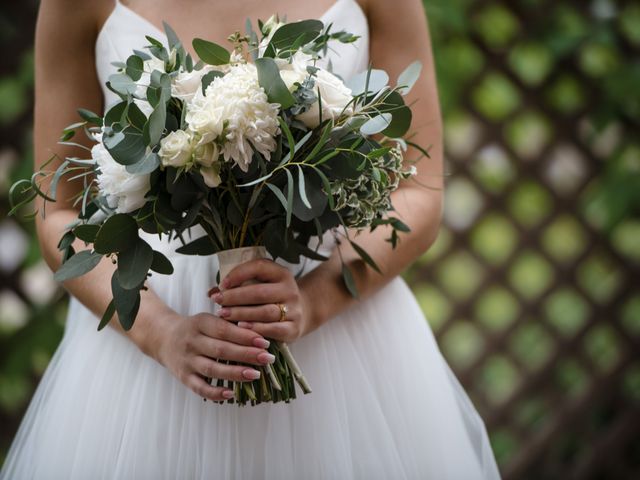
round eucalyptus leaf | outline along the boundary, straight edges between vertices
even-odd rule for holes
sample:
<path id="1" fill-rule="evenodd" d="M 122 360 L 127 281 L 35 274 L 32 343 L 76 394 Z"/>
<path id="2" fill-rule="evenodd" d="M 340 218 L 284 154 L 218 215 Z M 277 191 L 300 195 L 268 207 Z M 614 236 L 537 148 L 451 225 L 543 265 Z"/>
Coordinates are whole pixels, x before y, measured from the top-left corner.
<path id="1" fill-rule="evenodd" d="M 387 128 L 391 123 L 392 118 L 392 114 L 388 113 L 383 113 L 370 119 L 366 122 L 360 127 L 360 132 L 364 135 L 373 135 L 381 132 Z"/>
<path id="2" fill-rule="evenodd" d="M 139 237 L 132 247 L 122 252 L 118 256 L 118 266 L 119 282 L 122 287 L 126 289 L 132 289 L 137 287 L 144 282 L 153 261 L 153 250 L 149 244 Z"/>
<path id="3" fill-rule="evenodd" d="M 102 254 L 106 254 L 125 251 L 133 246 L 138 238 L 138 227 L 136 221 L 130 216 L 126 214 L 115 214 L 107 219 L 98 232 L 94 244 L 95 251 Z"/>

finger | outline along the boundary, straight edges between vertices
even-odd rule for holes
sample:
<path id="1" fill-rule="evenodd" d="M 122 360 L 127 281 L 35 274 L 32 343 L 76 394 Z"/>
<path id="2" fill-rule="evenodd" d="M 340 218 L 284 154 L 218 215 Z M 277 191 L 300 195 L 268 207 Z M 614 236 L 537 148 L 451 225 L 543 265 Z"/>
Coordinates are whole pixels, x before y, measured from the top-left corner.
<path id="1" fill-rule="evenodd" d="M 216 293 L 218 293 L 220 290 L 218 286 L 214 286 L 209 289 L 207 293 L 207 296 L 210 297 Z"/>
<path id="2" fill-rule="evenodd" d="M 286 321 L 282 322 L 271 323 L 251 322 L 243 326 L 274 340 L 288 342 L 296 340 L 298 337 L 297 328 L 294 322 L 290 321 Z"/>
<path id="3" fill-rule="evenodd" d="M 210 338 L 205 336 L 200 336 L 194 343 L 195 353 L 209 358 L 227 360 L 243 363 L 257 365 L 264 365 L 274 363 L 275 357 L 270 353 L 265 350 L 258 348 L 241 346 L 225 341 Z"/>
<path id="4" fill-rule="evenodd" d="M 247 281 L 252 280 L 256 280 L 260 282 L 276 282 L 281 280 L 290 272 L 284 267 L 271 260 L 265 259 L 259 259 L 243 263 L 237 266 L 229 273 L 221 284 L 221 289 L 223 290 L 241 285 Z"/>
<path id="5" fill-rule="evenodd" d="M 194 359 L 193 367 L 196 372 L 207 378 L 229 380 L 239 382 L 251 381 L 260 378 L 260 371 L 243 365 L 228 365 L 220 363 L 207 357 L 199 356 Z"/>
<path id="6" fill-rule="evenodd" d="M 189 376 L 187 386 L 195 393 L 201 397 L 214 401 L 223 401 L 234 397 L 234 393 L 232 389 L 210 385 L 202 378 L 196 374 L 194 374 Z"/>
<path id="7" fill-rule="evenodd" d="M 281 313 L 280 307 L 276 304 L 268 304 L 264 305 L 249 307 L 240 306 L 234 307 L 223 307 L 218 313 L 220 317 L 228 321 L 263 322 L 276 322 L 280 321 Z"/>
<path id="8" fill-rule="evenodd" d="M 208 314 L 204 314 L 199 318 L 198 325 L 198 331 L 209 338 L 225 340 L 238 345 L 252 346 L 264 349 L 269 348 L 269 341 L 265 339 L 260 335 L 245 328 L 241 328 L 234 324 L 227 321 Z"/>
<path id="9" fill-rule="evenodd" d="M 281 302 L 290 294 L 290 288 L 284 283 L 261 283 L 236 287 L 218 293 L 213 296 L 213 300 L 218 304 L 224 306 L 241 306 L 254 305 L 273 304 Z"/>

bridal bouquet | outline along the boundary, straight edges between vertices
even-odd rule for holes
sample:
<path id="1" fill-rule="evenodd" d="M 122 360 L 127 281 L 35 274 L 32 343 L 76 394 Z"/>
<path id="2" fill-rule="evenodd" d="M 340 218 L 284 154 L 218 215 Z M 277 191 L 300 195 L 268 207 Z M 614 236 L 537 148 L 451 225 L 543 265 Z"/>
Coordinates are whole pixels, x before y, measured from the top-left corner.
<path id="1" fill-rule="evenodd" d="M 327 230 L 351 244 L 365 263 L 380 271 L 370 256 L 352 238 L 349 232 L 390 225 L 390 241 L 395 248 L 399 231 L 409 230 L 399 219 L 392 217 L 390 195 L 416 168 L 403 166 L 403 153 L 410 141 L 403 139 L 411 123 L 411 110 L 402 100 L 419 76 L 420 63 L 411 64 L 392 87 L 385 71 L 369 69 L 347 82 L 318 65 L 332 41 L 351 43 L 358 37 L 344 31 L 334 32 L 317 20 L 284 23 L 274 16 L 255 31 L 248 21 L 245 35 L 238 32 L 230 36 L 231 50 L 197 37 L 192 44 L 199 58 L 196 62 L 166 23 L 167 46 L 150 36 L 145 52 L 136 50 L 121 64 L 105 85 L 120 99 L 101 116 L 84 109 L 77 110 L 83 121 L 65 128 L 60 143 L 87 149 L 71 139 L 80 128 L 95 142 L 88 158 L 66 158 L 55 171 L 42 170 L 12 186 L 13 211 L 39 195 L 48 201 L 56 201 L 56 188 L 62 178 L 83 181 L 84 187 L 75 200 L 80 213 L 58 243 L 64 260 L 54 277 L 60 282 L 85 274 L 107 256 L 117 265 L 111 280 L 113 298 L 97 327 L 101 330 L 115 314 L 124 329 L 131 329 L 140 305 L 140 292 L 151 273 L 170 275 L 174 271 L 170 260 L 139 236 L 139 230 L 182 240 L 181 254 L 208 255 L 243 247 L 262 247 L 272 257 L 298 264 L 301 257 L 325 261 L 310 242 L 314 236 L 318 244 Z M 263 368 L 261 379 L 233 385 L 238 404 L 285 401 L 296 397 L 294 379 L 306 394 L 311 390 L 285 343 L 273 341 L 270 350 L 277 362 Z M 354 296 L 358 295 L 349 269 L 343 266 L 344 284 Z M 189 228 L 198 225 L 206 232 L 201 238 L 188 238 Z M 88 248 L 76 252 L 72 245 L 79 238 Z M 47 193 L 40 187 L 42 177 L 51 179 Z"/>

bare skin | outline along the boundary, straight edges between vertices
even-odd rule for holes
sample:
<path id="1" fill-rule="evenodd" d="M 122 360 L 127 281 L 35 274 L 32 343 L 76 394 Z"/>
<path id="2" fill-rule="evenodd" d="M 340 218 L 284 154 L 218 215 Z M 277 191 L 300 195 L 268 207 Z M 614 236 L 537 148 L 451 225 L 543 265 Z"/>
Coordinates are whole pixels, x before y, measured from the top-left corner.
<path id="1" fill-rule="evenodd" d="M 198 395 L 214 400 L 230 398 L 233 392 L 206 384 L 203 377 L 225 378 L 238 381 L 252 379 L 258 371 L 247 367 L 223 365 L 212 358 L 263 365 L 272 361 L 268 353 L 265 337 L 292 342 L 319 327 L 356 302 L 371 295 L 395 277 L 425 251 L 435 240 L 440 222 L 442 203 L 442 128 L 429 35 L 420 0 L 360 0 L 370 26 L 370 60 L 373 65 L 387 71 L 393 81 L 408 64 L 417 59 L 424 64 L 423 74 L 407 98 L 413 105 L 412 141 L 430 147 L 431 158 L 419 159 L 417 180 L 404 182 L 393 197 L 396 214 L 412 228 L 394 251 L 386 240 L 390 231 L 380 228 L 373 233 L 360 234 L 357 242 L 371 254 L 383 271 L 382 276 L 365 265 L 348 245 L 340 245 L 340 253 L 353 272 L 361 299 L 355 301 L 342 285 L 340 258 L 337 249 L 328 261 L 296 281 L 289 271 L 269 261 L 254 261 L 239 267 L 228 276 L 228 283 L 213 291 L 212 300 L 224 306 L 220 318 L 207 313 L 186 317 L 172 310 L 151 289 L 143 293 L 140 311 L 133 329 L 124 333 L 116 320 L 109 323 L 139 347 L 141 351 L 155 359 Z M 70 0 L 42 0 L 36 31 L 36 68 L 34 144 L 36 169 L 55 153 L 58 158 L 77 155 L 77 150 L 56 144 L 62 127 L 77 121 L 76 108 L 80 106 L 102 112 L 102 94 L 95 70 L 94 46 L 97 33 L 113 8 L 113 0 L 86 2 Z M 220 2 L 209 0 L 129 0 L 127 6 L 158 27 L 164 19 L 170 18 L 172 26 L 182 38 L 202 37 L 224 44 L 231 25 L 243 25 L 246 17 L 266 19 L 273 13 L 287 14 L 289 19 L 319 17 L 333 5 L 333 0 L 313 1 L 313 12 L 308 3 L 293 0 Z M 57 243 L 66 226 L 78 216 L 68 200 L 79 190 L 72 183 L 61 182 L 58 188 L 60 201 L 48 205 L 46 218 L 38 217 L 37 228 L 43 256 L 53 270 L 58 270 L 61 260 Z M 111 299 L 110 280 L 114 267 L 110 261 L 104 261 L 86 276 L 65 283 L 65 288 L 99 317 Z M 285 303 L 288 308 L 287 321 L 279 322 L 280 310 L 275 303 Z M 262 280 L 261 284 L 241 286 L 248 279 Z M 216 15 L 195 15 L 210 8 Z M 408 158 L 419 158 L 416 151 L 408 153 Z M 76 249 L 86 248 L 80 241 Z"/>

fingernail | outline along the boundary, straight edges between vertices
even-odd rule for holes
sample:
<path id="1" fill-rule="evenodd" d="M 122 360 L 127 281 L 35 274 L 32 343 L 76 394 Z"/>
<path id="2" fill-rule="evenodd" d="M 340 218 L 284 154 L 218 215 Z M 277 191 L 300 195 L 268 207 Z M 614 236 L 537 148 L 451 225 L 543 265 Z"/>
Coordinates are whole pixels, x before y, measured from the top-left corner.
<path id="1" fill-rule="evenodd" d="M 260 371 L 253 369 L 246 369 L 242 371 L 242 376 L 247 379 L 251 380 L 255 380 L 260 378 L 260 375 L 261 377 Z"/>
<path id="2" fill-rule="evenodd" d="M 258 337 L 253 340 L 253 342 L 254 346 L 265 349 L 269 347 L 270 346 L 270 342 L 264 338 Z"/>
<path id="3" fill-rule="evenodd" d="M 226 308 L 223 308 L 219 310 L 218 315 L 221 317 L 225 318 L 229 316 L 230 316 L 230 309 Z"/>
<path id="4" fill-rule="evenodd" d="M 214 294 L 220 291 L 218 287 L 216 286 L 215 286 L 208 290 L 207 296 L 210 297 Z"/>
<path id="5" fill-rule="evenodd" d="M 231 390 L 227 390 L 222 392 L 222 396 L 227 399 L 230 399 L 234 397 L 234 392 Z"/>
<path id="6" fill-rule="evenodd" d="M 220 283 L 221 288 L 225 289 L 229 287 L 229 282 L 228 278 L 226 278 Z"/>
<path id="7" fill-rule="evenodd" d="M 275 357 L 273 354 L 266 352 L 261 352 L 257 357 L 260 362 L 262 363 L 273 364 L 275 361 Z"/>
<path id="8" fill-rule="evenodd" d="M 214 302 L 220 304 L 222 300 L 222 295 L 221 293 L 217 293 L 213 295 L 212 298 Z"/>
<path id="9" fill-rule="evenodd" d="M 242 328 L 251 329 L 253 328 L 253 323 L 249 322 L 240 321 L 237 325 Z"/>

